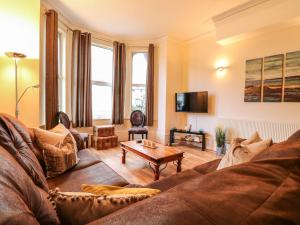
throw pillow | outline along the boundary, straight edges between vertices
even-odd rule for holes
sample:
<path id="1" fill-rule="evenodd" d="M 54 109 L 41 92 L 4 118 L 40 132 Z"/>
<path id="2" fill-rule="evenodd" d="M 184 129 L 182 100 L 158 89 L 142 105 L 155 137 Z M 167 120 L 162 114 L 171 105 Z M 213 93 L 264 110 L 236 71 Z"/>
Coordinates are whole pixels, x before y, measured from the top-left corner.
<path id="1" fill-rule="evenodd" d="M 262 141 L 262 140 L 259 135 L 257 131 L 251 135 L 249 139 L 242 141 L 241 144 L 243 146 L 251 144 L 257 142 Z"/>
<path id="2" fill-rule="evenodd" d="M 63 124 L 58 124 L 57 126 L 50 130 L 46 130 L 38 128 L 34 128 L 34 132 L 37 139 L 38 144 L 40 148 L 43 148 L 43 144 L 48 143 L 46 144 L 56 145 L 62 142 L 67 135 L 72 133 L 70 133 L 70 131 L 66 128 L 65 128 Z M 71 136 L 71 140 L 76 148 L 76 152 L 77 150 L 77 144 L 75 140 L 71 134 Z"/>
<path id="3" fill-rule="evenodd" d="M 131 194 L 135 195 L 140 194 L 151 195 L 149 196 L 155 195 L 160 193 L 161 191 L 157 189 L 145 188 L 130 188 L 114 186 L 102 185 L 93 185 L 83 184 L 82 183 L 81 188 L 82 191 L 98 195 L 101 194 L 109 195 L 116 194 Z"/>
<path id="4" fill-rule="evenodd" d="M 55 145 L 53 145 L 45 143 L 43 145 L 43 154 L 46 166 L 47 173 L 47 177 L 50 178 L 57 176 L 65 172 L 69 169 L 74 167 L 78 162 L 79 160 L 77 157 L 76 148 L 72 140 L 72 138 L 71 134 L 67 134 L 65 138 L 62 143 L 58 143 Z"/>
<path id="5" fill-rule="evenodd" d="M 130 204 L 144 199 L 150 197 L 150 195 L 143 195 L 145 194 L 135 195 L 130 194 L 124 195 L 95 195 L 90 193 L 82 192 L 60 192 L 58 188 L 54 190 L 50 190 L 49 193 L 51 200 L 55 202 L 56 208 L 57 213 L 62 223 L 62 224 L 77 225 L 81 225 L 86 224 L 97 219 L 107 215 Z"/>
<path id="6" fill-rule="evenodd" d="M 250 161 L 253 157 L 259 153 L 264 151 L 265 150 L 271 145 L 272 141 L 271 139 L 261 141 L 252 143 L 247 145 L 240 143 L 233 143 L 230 148 L 222 159 L 220 163 L 217 168 L 217 170 L 218 170 L 231 166 L 243 163 Z"/>

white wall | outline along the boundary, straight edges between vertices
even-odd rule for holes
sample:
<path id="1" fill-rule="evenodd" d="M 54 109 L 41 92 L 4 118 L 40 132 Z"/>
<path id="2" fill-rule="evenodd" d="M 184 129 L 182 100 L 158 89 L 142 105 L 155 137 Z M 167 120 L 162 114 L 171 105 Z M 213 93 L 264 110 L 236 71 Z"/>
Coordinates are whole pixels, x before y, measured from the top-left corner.
<path id="1" fill-rule="evenodd" d="M 211 35 L 202 39 L 189 42 L 186 47 L 185 72 L 188 82 L 188 87 L 189 91 L 199 91 L 206 90 L 209 94 L 209 114 L 188 114 L 188 123 L 192 124 L 194 129 L 198 129 L 202 128 L 211 135 L 208 147 L 213 148 L 214 145 L 213 138 L 214 129 L 218 122 L 218 118 L 223 118 L 272 121 L 281 122 L 287 122 L 289 121 L 293 123 L 300 122 L 300 103 L 245 103 L 243 99 L 244 97 L 245 73 L 245 60 L 277 54 L 300 50 L 300 25 L 263 34 L 259 36 L 224 46 L 217 44 L 215 35 Z M 221 60 L 228 61 L 228 67 L 223 77 L 218 77 L 216 73 L 215 66 Z"/>

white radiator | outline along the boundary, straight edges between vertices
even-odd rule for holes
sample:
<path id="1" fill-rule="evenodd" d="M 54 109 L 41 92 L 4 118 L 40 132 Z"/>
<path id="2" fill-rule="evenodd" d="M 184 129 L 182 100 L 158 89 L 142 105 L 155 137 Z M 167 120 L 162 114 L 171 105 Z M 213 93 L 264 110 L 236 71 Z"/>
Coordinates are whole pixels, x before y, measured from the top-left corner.
<path id="1" fill-rule="evenodd" d="M 291 134 L 300 129 L 300 123 L 286 122 L 267 121 L 251 120 L 239 120 L 235 119 L 219 118 L 218 120 L 218 124 L 222 125 L 226 128 L 228 133 L 227 135 L 229 140 L 236 137 L 249 138 L 254 131 L 258 131 L 260 135 L 263 139 L 268 138 L 272 138 L 273 142 L 278 142 L 286 140 Z"/>

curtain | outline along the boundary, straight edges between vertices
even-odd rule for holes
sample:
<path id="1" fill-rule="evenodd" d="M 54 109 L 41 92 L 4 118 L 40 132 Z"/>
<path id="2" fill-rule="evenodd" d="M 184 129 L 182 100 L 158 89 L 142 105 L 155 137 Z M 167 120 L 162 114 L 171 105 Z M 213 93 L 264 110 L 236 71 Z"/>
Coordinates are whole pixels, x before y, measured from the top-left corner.
<path id="1" fill-rule="evenodd" d="M 91 68 L 91 33 L 83 33 L 78 30 L 73 31 L 72 56 L 72 60 L 71 83 L 71 103 L 72 121 L 74 127 L 87 127 L 92 126 L 92 101 Z"/>
<path id="2" fill-rule="evenodd" d="M 149 126 L 153 126 L 154 102 L 154 45 L 152 44 L 150 44 L 148 50 L 148 58 L 147 77 L 147 81 L 146 86 L 147 84 L 146 91 L 146 125 Z"/>
<path id="3" fill-rule="evenodd" d="M 115 124 L 123 124 L 124 122 L 124 91 L 125 87 L 126 71 L 126 60 L 125 45 L 124 43 L 120 43 L 115 41 L 113 44 L 113 66 L 114 64 L 113 73 L 113 108 L 112 123 Z"/>
<path id="4" fill-rule="evenodd" d="M 58 111 L 58 38 L 58 14 L 53 10 L 49 10 L 46 14 L 46 52 L 45 50 L 46 58 L 46 80 L 45 78 L 46 84 L 45 97 L 46 125 L 46 129 L 51 129 L 57 124 L 56 119 L 56 115 Z"/>

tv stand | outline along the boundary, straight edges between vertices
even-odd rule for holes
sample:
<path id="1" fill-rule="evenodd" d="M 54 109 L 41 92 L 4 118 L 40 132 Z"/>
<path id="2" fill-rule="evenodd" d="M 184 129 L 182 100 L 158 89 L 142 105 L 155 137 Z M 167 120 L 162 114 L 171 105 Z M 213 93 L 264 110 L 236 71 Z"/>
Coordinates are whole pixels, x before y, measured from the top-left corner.
<path id="1" fill-rule="evenodd" d="M 171 129 L 170 132 L 170 146 L 175 143 L 176 140 L 182 142 L 191 143 L 195 143 L 195 145 L 200 145 L 201 150 L 204 151 L 206 147 L 205 138 L 205 134 L 204 132 L 188 131 L 180 129 Z M 184 139 L 176 139 L 175 136 L 176 133 L 181 134 L 185 134 L 185 135 Z"/>

